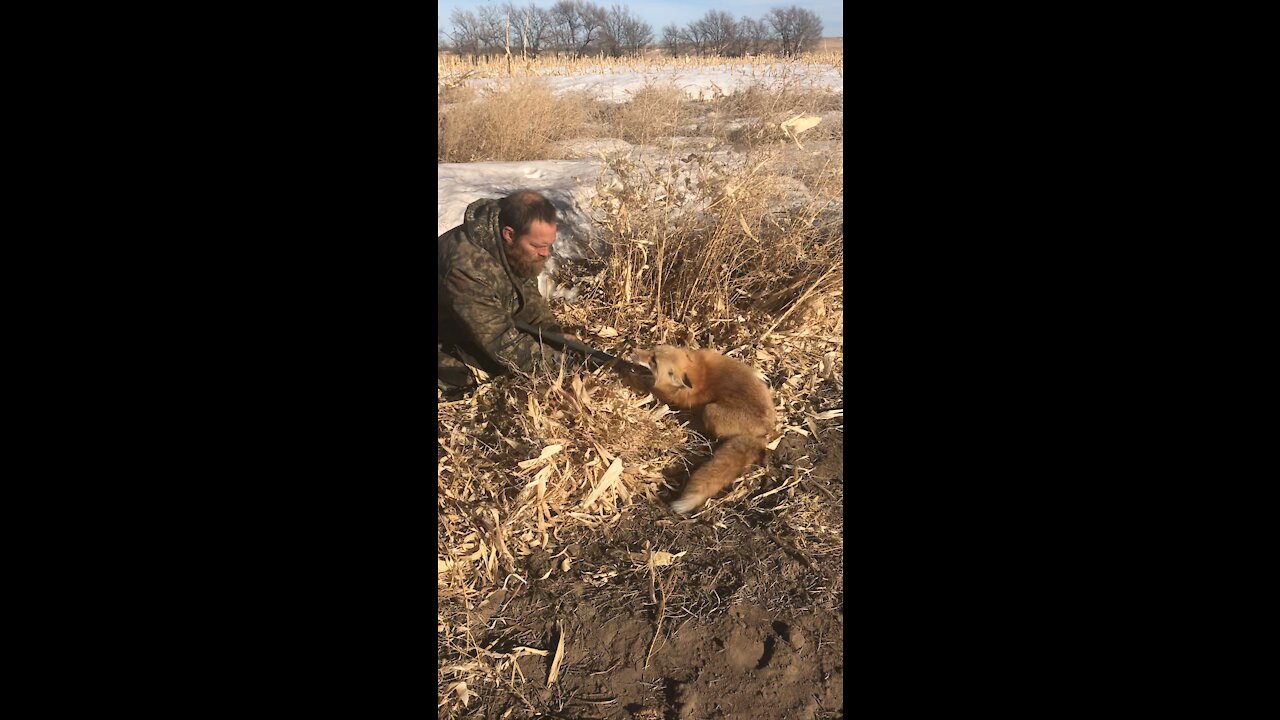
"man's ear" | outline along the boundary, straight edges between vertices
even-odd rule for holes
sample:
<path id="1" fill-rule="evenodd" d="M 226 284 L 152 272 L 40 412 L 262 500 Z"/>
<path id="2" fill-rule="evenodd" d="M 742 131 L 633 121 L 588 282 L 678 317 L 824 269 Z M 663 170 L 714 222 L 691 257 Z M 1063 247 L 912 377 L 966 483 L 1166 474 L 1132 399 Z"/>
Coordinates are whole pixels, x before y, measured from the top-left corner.
<path id="1" fill-rule="evenodd" d="M 503 226 L 501 230 L 502 239 L 503 239 L 505 243 L 509 245 L 513 243 L 514 239 L 514 229 L 510 226 Z"/>

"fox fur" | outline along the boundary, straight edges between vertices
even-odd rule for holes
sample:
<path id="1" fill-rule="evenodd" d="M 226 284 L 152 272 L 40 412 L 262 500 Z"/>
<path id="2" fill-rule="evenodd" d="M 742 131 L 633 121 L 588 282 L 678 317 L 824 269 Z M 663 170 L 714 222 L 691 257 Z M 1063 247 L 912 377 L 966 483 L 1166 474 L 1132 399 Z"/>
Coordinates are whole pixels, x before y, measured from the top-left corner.
<path id="1" fill-rule="evenodd" d="M 655 373 L 650 390 L 655 397 L 671 406 L 697 413 L 708 432 L 720 441 L 711 459 L 695 471 L 680 496 L 670 505 L 677 514 L 687 515 L 736 479 L 750 464 L 763 461 L 767 443 L 775 431 L 776 419 L 772 391 L 753 371 L 741 362 L 710 350 L 695 350 L 661 344 L 650 350 L 638 350 L 635 359 Z"/>

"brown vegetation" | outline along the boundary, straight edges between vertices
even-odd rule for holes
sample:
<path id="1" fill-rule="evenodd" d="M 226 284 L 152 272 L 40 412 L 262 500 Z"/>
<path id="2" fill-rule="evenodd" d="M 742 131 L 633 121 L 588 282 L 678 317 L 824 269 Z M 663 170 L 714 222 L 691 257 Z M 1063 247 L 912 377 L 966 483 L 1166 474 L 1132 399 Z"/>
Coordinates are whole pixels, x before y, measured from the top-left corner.
<path id="1" fill-rule="evenodd" d="M 449 105 L 443 104 L 447 92 L 452 100 L 464 93 L 458 86 L 441 90 L 438 108 L 438 162 L 471 162 L 487 160 L 530 160 L 546 158 L 552 142 L 578 136 L 588 116 L 583 100 L 571 95 L 557 96 L 535 78 L 512 80 L 497 87 L 480 91 L 478 99 Z"/>
<path id="2" fill-rule="evenodd" d="M 788 59 L 767 55 L 756 57 L 724 57 L 684 55 L 676 57 L 653 52 L 641 57 L 609 57 L 601 55 L 574 57 L 546 54 L 535 57 L 522 57 L 517 54 L 509 66 L 505 57 L 494 56 L 473 58 L 450 53 L 438 54 L 438 78 L 442 80 L 465 74 L 472 78 L 547 76 L 557 76 L 630 71 L 653 71 L 726 66 L 742 68 L 765 67 L 782 63 L 790 67 L 834 67 L 843 70 L 843 55 L 841 50 L 833 46 L 829 51 L 820 42 L 819 50 Z"/>
<path id="3" fill-rule="evenodd" d="M 843 703 L 838 642 L 843 625 L 843 279 L 842 96 L 797 81 L 699 101 L 657 83 L 618 106 L 555 94 L 533 79 L 477 92 L 441 85 L 442 162 L 550 158 L 554 140 L 597 135 L 655 147 L 657 151 L 608 157 L 593 200 L 605 251 L 565 268 L 561 280 L 578 286 L 574 303 L 552 302 L 556 315 L 588 344 L 618 355 L 660 343 L 712 348 L 746 363 L 766 378 L 776 397 L 777 439 L 767 466 L 753 469 L 688 521 L 674 517 L 665 504 L 712 449 L 688 417 L 625 385 L 611 371 L 568 366 L 550 375 L 499 377 L 460 399 L 438 402 L 438 699 L 441 717 L 677 717 L 712 717 L 717 704 L 722 717 L 835 717 Z M 782 132 L 780 122 L 805 113 L 829 118 L 797 137 Z M 697 150 L 674 138 L 694 133 L 711 139 Z"/>

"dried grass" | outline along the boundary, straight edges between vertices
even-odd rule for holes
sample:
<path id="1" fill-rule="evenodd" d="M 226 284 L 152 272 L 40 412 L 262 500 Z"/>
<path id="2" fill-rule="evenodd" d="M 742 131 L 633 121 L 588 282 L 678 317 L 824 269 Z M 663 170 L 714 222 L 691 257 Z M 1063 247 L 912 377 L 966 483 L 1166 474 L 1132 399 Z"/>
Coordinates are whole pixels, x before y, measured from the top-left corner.
<path id="1" fill-rule="evenodd" d="M 597 103 L 597 119 L 606 126 L 611 137 L 616 137 L 635 144 L 655 144 L 661 139 L 679 134 L 680 128 L 688 122 L 692 115 L 691 103 L 683 91 L 669 83 L 650 82 L 644 87 L 631 94 L 627 102 L 619 104 Z"/>
<path id="2" fill-rule="evenodd" d="M 687 329 L 686 343 L 705 335 L 715 345 L 715 327 L 728 323 L 761 324 L 771 330 L 779 324 L 758 315 L 780 316 L 802 302 L 823 303 L 843 288 L 843 206 L 791 178 L 784 167 L 787 156 L 774 150 L 741 157 L 694 153 L 673 164 L 633 162 L 625 157 L 609 161 L 610 173 L 596 196 L 611 245 L 605 285 L 619 290 L 618 303 L 625 306 L 638 299 L 650 306 L 657 320 L 667 316 Z"/>
<path id="3" fill-rule="evenodd" d="M 560 58 L 550 55 L 533 58 L 516 57 L 509 66 L 504 56 L 473 59 L 450 54 L 438 54 L 438 77 L 453 77 L 463 74 L 481 78 L 555 76 L 633 72 L 670 72 L 674 70 L 716 67 L 728 67 L 748 72 L 762 73 L 777 67 L 800 68 L 834 68 L 843 74 L 843 52 L 813 52 L 790 58 L 768 56 L 731 58 L 710 56 L 683 56 L 675 58 L 664 56 L 610 58 L 606 57 Z"/>
<path id="4" fill-rule="evenodd" d="M 636 503 L 663 508 L 659 494 L 671 486 L 663 470 L 706 455 L 711 447 L 678 414 L 623 385 L 607 371 L 566 370 L 563 375 L 499 377 L 460 402 L 439 405 L 438 464 L 438 570 L 441 704 L 458 709 L 461 699 L 450 689 L 463 682 L 473 698 L 513 696 L 525 709 L 545 709 L 516 661 L 530 651 L 555 652 L 555 638 L 502 643 L 487 639 L 500 625 L 501 610 L 489 619 L 475 614 L 482 604 L 552 575 L 579 580 L 592 588 L 594 602 L 624 610 L 653 592 L 652 564 L 587 562 L 567 552 L 570 546 L 587 547 L 617 525 Z M 778 520 L 769 526 L 780 547 L 753 560 L 783 581 L 798 582 L 785 556 L 800 557 L 813 570 L 812 593 L 842 593 L 842 581 L 819 567 L 839 566 L 843 525 L 837 492 L 809 482 L 812 464 L 780 467 L 785 479 L 776 485 L 758 468 L 698 514 L 698 521 L 719 529 L 724 545 L 709 545 L 677 566 L 678 579 L 666 579 L 656 593 L 660 605 L 649 653 L 661 648 L 662 618 L 705 616 L 725 611 L 733 596 L 698 592 L 690 576 L 710 577 L 745 558 L 733 555 L 764 512 Z M 719 337 L 733 346 L 725 348 L 764 371 L 776 389 L 783 436 L 839 433 L 842 417 L 842 348 L 836 318 L 827 315 L 825 321 L 756 342 L 753 328 L 742 324 L 725 328 Z M 574 306 L 561 312 L 568 321 L 584 328 L 583 338 L 612 352 L 625 352 L 630 343 L 606 331 L 617 329 L 589 323 L 604 309 Z M 742 597 L 768 607 L 812 601 L 787 596 L 792 590 L 778 585 L 753 587 Z M 622 330 L 629 337 L 646 338 L 649 319 L 634 305 L 616 315 Z M 674 524 L 654 526 L 654 548 L 685 547 Z M 542 579 L 528 574 L 525 559 L 538 551 L 554 559 Z M 675 336 L 682 328 L 667 318 L 656 331 Z"/>
<path id="5" fill-rule="evenodd" d="M 439 682 L 442 710 L 464 710 L 453 687 L 465 681 L 473 707 L 487 698 L 514 698 L 521 707 L 546 711 L 531 683 L 519 670 L 520 646 L 554 653 L 556 637 L 500 642 L 487 639 L 506 623 L 499 612 L 488 619 L 475 613 L 483 604 L 554 575 L 585 583 L 597 605 L 629 612 L 653 591 L 652 564 L 585 560 L 567 549 L 595 544 L 639 504 L 662 510 L 661 493 L 679 488 L 663 470 L 689 464 L 710 453 L 710 443 L 692 430 L 683 416 L 620 383 L 610 371 L 567 368 L 562 374 L 500 377 L 460 401 L 438 406 L 438 572 L 440 651 Z M 671 630 L 659 618 L 689 618 L 725 612 L 733 596 L 699 591 L 689 576 L 711 577 L 724 570 L 740 575 L 744 558 L 734 554 L 764 513 L 773 518 L 771 533 L 786 545 L 751 561 L 777 576 L 778 584 L 749 587 L 741 597 L 767 607 L 812 603 L 811 597 L 841 594 L 843 581 L 828 568 L 840 564 L 842 531 L 839 490 L 808 482 L 814 467 L 803 462 L 778 468 L 786 479 L 775 484 L 763 469 L 753 469 L 722 498 L 712 500 L 696 519 L 719 532 L 722 541 L 685 558 L 655 592 L 660 606 L 648 653 L 657 655 Z M 761 369 L 775 388 L 783 436 L 840 435 L 843 364 L 839 295 L 831 294 L 832 311 L 804 325 L 757 339 L 760 327 L 738 322 L 715 325 L 717 346 Z M 691 330 L 668 317 L 657 322 L 640 304 L 621 308 L 588 301 L 557 309 L 560 316 L 592 344 L 620 355 L 635 345 L 689 334 Z M 678 523 L 654 525 L 654 547 L 665 551 L 688 546 Z M 541 579 L 528 573 L 526 559 L 537 552 L 553 559 Z M 787 557 L 804 557 L 813 579 L 796 578 Z M 795 598 L 787 584 L 808 583 L 811 594 Z"/>
<path id="6" fill-rule="evenodd" d="M 591 602 L 627 613 L 652 600 L 655 626 L 648 653 L 659 658 L 666 637 L 688 619 L 724 612 L 732 600 L 745 599 L 766 607 L 803 606 L 842 595 L 842 489 L 817 479 L 805 457 L 749 472 L 725 495 L 708 503 L 692 524 L 656 519 L 644 560 L 587 559 L 569 549 L 588 547 L 640 508 L 668 518 L 662 496 L 680 485 L 670 478 L 670 468 L 693 465 L 712 447 L 678 414 L 624 384 L 611 371 L 566 367 L 553 374 L 499 377 L 458 401 L 438 403 L 438 550 L 439 636 L 438 695 L 442 715 L 472 713 L 494 698 L 515 699 L 521 715 L 550 709 L 520 669 L 521 657 L 565 655 L 558 675 L 580 671 L 572 641 L 558 652 L 556 636 L 495 639 L 512 592 L 543 580 L 569 577 L 590 587 Z M 611 158 L 595 198 L 608 253 L 566 270 L 580 287 L 576 302 L 556 305 L 555 313 L 588 344 L 617 355 L 662 342 L 713 348 L 750 364 L 775 389 L 781 438 L 843 442 L 843 192 L 838 164 L 842 141 L 818 155 L 786 137 L 752 136 L 748 154 L 706 151 L 662 158 Z M 642 124 L 669 116 L 686 123 L 697 106 L 658 87 L 616 110 L 617 131 L 643 144 Z M 711 103 L 725 113 L 820 112 L 827 101 L 797 87 L 789 102 L 750 94 Z M 712 590 L 749 571 L 730 548 L 758 549 L 750 564 L 770 580 L 740 586 L 735 597 Z M 654 557 L 673 562 L 675 547 L 694 547 L 657 580 Z M 691 546 L 687 534 L 692 526 L 712 529 L 714 539 Z M 473 107 L 499 95 L 468 101 L 465 118 L 488 117 L 512 99 L 476 115 Z M 478 135 L 467 141 L 472 149 L 501 147 L 504 141 Z M 552 558 L 541 579 L 528 570 L 533 555 Z M 658 139 L 674 132 L 668 122 L 650 136 Z M 550 108 L 547 92 L 535 105 Z"/>
<path id="7" fill-rule="evenodd" d="M 552 155 L 551 149 L 554 142 L 578 136 L 589 115 L 583 100 L 575 94 L 556 95 L 537 77 L 511 80 L 478 92 L 464 85 L 442 86 L 438 99 L 438 162 L 473 162 L 491 160 L 513 161 L 546 159 Z M 467 97 L 469 93 L 479 94 L 476 99 L 459 103 L 454 100 Z"/>

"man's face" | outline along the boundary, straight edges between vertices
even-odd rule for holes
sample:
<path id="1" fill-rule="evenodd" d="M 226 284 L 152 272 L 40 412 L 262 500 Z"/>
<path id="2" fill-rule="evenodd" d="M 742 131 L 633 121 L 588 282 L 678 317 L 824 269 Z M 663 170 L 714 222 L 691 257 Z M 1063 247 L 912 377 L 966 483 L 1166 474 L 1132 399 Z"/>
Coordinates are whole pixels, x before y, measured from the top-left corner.
<path id="1" fill-rule="evenodd" d="M 556 237 L 556 224 L 534 219 L 531 224 L 529 232 L 517 237 L 513 228 L 508 226 L 502 228 L 505 252 L 514 272 L 523 279 L 535 277 L 542 272 Z"/>

